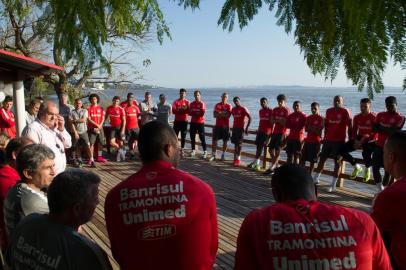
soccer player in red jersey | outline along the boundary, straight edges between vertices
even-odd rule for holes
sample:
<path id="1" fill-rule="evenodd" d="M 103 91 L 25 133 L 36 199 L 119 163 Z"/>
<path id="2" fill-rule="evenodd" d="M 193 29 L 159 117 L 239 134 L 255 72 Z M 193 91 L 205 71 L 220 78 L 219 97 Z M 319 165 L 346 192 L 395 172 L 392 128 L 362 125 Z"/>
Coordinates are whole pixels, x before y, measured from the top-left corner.
<path id="1" fill-rule="evenodd" d="M 266 207 L 252 211 L 245 219 L 239 231 L 235 261 L 235 270 L 309 269 L 347 269 L 370 270 L 392 270 L 389 257 L 378 228 L 367 213 L 357 210 L 329 204 L 317 201 L 312 177 L 305 168 L 296 164 L 287 164 L 276 169 L 272 178 L 272 190 L 276 203 Z"/>
<path id="2" fill-rule="evenodd" d="M 97 156 L 97 161 L 100 162 L 107 162 L 102 156 L 102 151 L 99 151 L 99 153 L 95 153 L 95 145 L 97 141 L 101 145 L 105 145 L 105 140 L 103 126 L 105 114 L 104 109 L 98 105 L 100 98 L 98 95 L 93 93 L 89 96 L 90 106 L 87 108 L 88 112 L 88 116 L 87 120 L 91 154 L 90 157 L 89 164 L 91 167 L 95 167 L 93 157 Z M 103 149 L 100 145 L 98 149 Z"/>
<path id="3" fill-rule="evenodd" d="M 300 101 L 295 101 L 293 104 L 293 108 L 294 112 L 287 116 L 286 127 L 290 130 L 287 139 L 286 154 L 287 152 L 287 163 L 294 163 L 299 164 L 299 160 L 303 144 L 304 134 L 304 129 L 306 121 L 306 114 L 301 111 L 301 105 Z"/>
<path id="4" fill-rule="evenodd" d="M 406 269 L 406 236 L 405 232 L 406 228 L 406 216 L 404 213 L 404 208 L 406 204 L 406 132 L 402 131 L 397 131 L 386 141 L 384 148 L 384 164 L 385 170 L 397 180 L 394 183 L 378 194 L 373 206 L 372 216 L 381 232 L 392 260 L 392 265 L 394 269 Z"/>
<path id="5" fill-rule="evenodd" d="M 120 102 L 120 97 L 114 96 L 112 100 L 112 105 L 106 109 L 106 113 L 105 120 L 109 119 L 111 127 L 110 134 L 110 146 L 117 150 L 117 159 L 116 157 L 117 162 L 121 161 L 121 160 L 125 161 L 125 150 L 121 148 L 125 139 L 125 132 L 126 120 L 125 113 L 123 108 L 119 106 Z"/>
<path id="6" fill-rule="evenodd" d="M 114 257 L 122 270 L 139 269 L 160 270 L 165 269 L 188 270 L 211 270 L 215 261 L 218 244 L 218 236 L 216 207 L 214 195 L 210 186 L 199 178 L 177 169 L 180 157 L 178 141 L 173 129 L 166 124 L 159 121 L 152 121 L 142 127 L 139 136 L 139 151 L 143 166 L 139 171 L 117 185 L 107 194 L 105 206 L 106 223 L 112 251 Z"/>
<path id="7" fill-rule="evenodd" d="M 403 128 L 405 121 L 405 117 L 398 112 L 397 111 L 397 102 L 396 97 L 392 96 L 388 96 L 385 100 L 387 111 L 385 112 L 378 113 L 376 118 L 376 122 L 373 129 L 377 132 L 377 140 L 372 159 L 373 174 L 375 182 L 381 190 L 388 184 L 389 180 L 389 174 L 385 172 L 384 181 L 382 181 L 382 177 L 380 172 L 380 168 L 383 167 L 383 148 L 387 138 L 393 133 Z"/>
<path id="8" fill-rule="evenodd" d="M 213 129 L 212 146 L 212 155 L 208 161 L 212 161 L 216 159 L 216 155 L 217 145 L 218 140 L 223 140 L 221 160 L 225 160 L 225 153 L 227 149 L 227 142 L 230 136 L 229 123 L 229 119 L 231 115 L 232 106 L 228 102 L 228 93 L 223 93 L 221 97 L 221 102 L 217 103 L 214 108 L 213 115 L 216 119 L 215 126 Z"/>
<path id="9" fill-rule="evenodd" d="M 274 126 L 273 132 L 271 138 L 269 145 L 269 150 L 271 158 L 271 165 L 269 169 L 264 174 L 271 174 L 278 165 L 279 158 L 280 154 L 280 151 L 284 146 L 287 133 L 286 122 L 287 118 L 291 111 L 286 107 L 286 96 L 280 93 L 277 97 L 278 107 L 273 109 L 273 115 L 272 119 Z"/>
<path id="10" fill-rule="evenodd" d="M 360 107 L 361 113 L 357 114 L 353 119 L 353 127 L 351 137 L 349 141 L 344 144 L 340 151 L 340 154 L 344 160 L 350 163 L 354 168 L 352 175 L 349 177 L 354 180 L 362 170 L 362 167 L 357 163 L 350 153 L 358 149 L 362 149 L 362 154 L 365 165 L 364 180 L 366 182 L 370 181 L 371 175 L 372 156 L 375 146 L 376 138 L 376 134 L 373 130 L 373 126 L 375 122 L 376 117 L 375 113 L 371 112 L 371 100 L 367 98 L 360 99 Z"/>
<path id="11" fill-rule="evenodd" d="M 175 116 L 175 118 L 173 128 L 176 134 L 176 136 L 181 135 L 181 155 L 185 154 L 184 153 L 184 146 L 185 146 L 187 130 L 188 120 L 189 107 L 190 103 L 186 98 L 187 90 L 182 88 L 179 92 L 179 99 L 178 99 L 174 101 L 172 107 L 172 111 Z"/>
<path id="12" fill-rule="evenodd" d="M 194 157 L 196 153 L 195 152 L 196 134 L 198 134 L 203 150 L 203 158 L 207 158 L 207 156 L 205 134 L 204 124 L 205 120 L 204 116 L 206 109 L 206 105 L 201 99 L 201 93 L 198 89 L 194 93 L 195 101 L 190 103 L 190 113 L 191 117 L 190 130 L 191 148 L 192 147 L 191 157 Z"/>
<path id="13" fill-rule="evenodd" d="M 127 95 L 127 99 L 124 101 L 120 103 L 120 106 L 125 109 L 125 108 L 130 105 L 128 104 L 133 105 L 138 107 L 139 106 L 137 101 L 136 101 L 133 93 L 128 93 Z"/>
<path id="14" fill-rule="evenodd" d="M 312 175 L 315 165 L 317 162 L 320 149 L 322 132 L 324 125 L 324 120 L 320 113 L 319 105 L 316 101 L 311 104 L 311 110 L 312 114 L 306 118 L 305 129 L 307 133 L 304 142 L 304 144 L 301 155 L 300 165 L 305 166 L 306 162 L 310 163 L 309 171 Z"/>
<path id="15" fill-rule="evenodd" d="M 137 142 L 137 140 L 139 132 L 139 126 L 138 122 L 140 117 L 140 110 L 138 106 L 136 106 L 134 102 L 130 102 L 124 107 L 124 110 L 126 118 L 126 123 L 125 127 L 128 144 L 130 155 L 130 159 L 135 159 L 135 150 Z M 130 97 L 130 101 L 131 101 L 131 95 Z"/>
<path id="16" fill-rule="evenodd" d="M 13 100 L 11 96 L 6 96 L 3 102 L 3 106 L 0 111 L 0 132 L 4 133 L 11 139 L 15 137 L 16 137 L 16 125 L 14 115 L 11 109 L 13 105 Z"/>
<path id="17" fill-rule="evenodd" d="M 248 165 L 248 167 L 257 171 L 260 169 L 260 157 L 264 148 L 266 152 L 266 148 L 269 142 L 270 134 L 271 136 L 273 126 L 272 121 L 272 109 L 268 107 L 268 101 L 264 96 L 260 101 L 261 108 L 259 112 L 259 119 L 260 119 L 258 128 L 255 142 L 256 144 L 256 158 L 253 162 Z"/>
<path id="18" fill-rule="evenodd" d="M 351 137 L 351 132 L 352 128 L 351 115 L 348 109 L 344 107 L 344 102 L 342 96 L 334 96 L 334 107 L 327 109 L 326 113 L 325 122 L 325 129 L 324 140 L 322 150 L 320 154 L 320 160 L 317 168 L 315 171 L 316 175 L 314 177 L 316 183 L 318 183 L 320 175 L 324 168 L 325 163 L 328 158 L 334 159 L 334 174 L 331 185 L 328 192 L 334 192 L 336 189 L 336 185 L 341 169 L 339 158 L 340 150 L 344 144 L 346 140 L 347 132 L 350 139 Z"/>
<path id="19" fill-rule="evenodd" d="M 237 167 L 240 166 L 241 161 L 241 155 L 240 157 L 241 152 L 244 134 L 248 135 L 248 129 L 251 122 L 251 116 L 247 108 L 241 105 L 240 98 L 235 96 L 233 99 L 235 106 L 232 110 L 231 113 L 234 119 L 233 124 L 232 132 L 231 141 L 235 146 L 234 153 L 234 161 L 233 165 Z M 248 119 L 246 127 L 244 128 L 245 121 L 246 117 Z"/>

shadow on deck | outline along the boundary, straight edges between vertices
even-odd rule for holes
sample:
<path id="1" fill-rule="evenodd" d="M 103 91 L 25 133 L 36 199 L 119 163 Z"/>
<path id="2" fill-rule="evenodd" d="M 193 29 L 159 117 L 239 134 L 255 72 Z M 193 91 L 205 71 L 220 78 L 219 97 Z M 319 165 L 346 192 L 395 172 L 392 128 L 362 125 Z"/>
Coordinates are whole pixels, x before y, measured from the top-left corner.
<path id="1" fill-rule="evenodd" d="M 236 241 L 239 229 L 244 217 L 253 209 L 265 206 L 270 203 L 274 202 L 270 185 L 270 177 L 241 168 L 232 167 L 231 162 L 218 162 L 210 163 L 201 159 L 186 158 L 181 161 L 180 169 L 199 177 L 211 185 L 215 193 L 218 213 L 219 239 L 219 247 L 216 264 L 214 269 L 233 269 Z M 99 191 L 100 203 L 97 208 L 93 220 L 83 227 L 84 233 L 97 242 L 108 254 L 111 259 L 114 269 L 119 269 L 118 265 L 113 261 L 104 220 L 104 206 L 105 198 L 109 190 L 117 184 L 138 170 L 141 165 L 139 162 L 125 162 L 121 163 L 111 162 L 104 165 L 98 165 L 98 169 L 91 169 L 102 178 Z M 369 211 L 372 200 L 372 195 L 355 190 L 339 188 L 337 193 L 331 194 L 327 193 L 327 182 L 323 181 L 319 190 L 319 199 L 322 201 L 340 205 L 359 209 L 365 211 Z"/>

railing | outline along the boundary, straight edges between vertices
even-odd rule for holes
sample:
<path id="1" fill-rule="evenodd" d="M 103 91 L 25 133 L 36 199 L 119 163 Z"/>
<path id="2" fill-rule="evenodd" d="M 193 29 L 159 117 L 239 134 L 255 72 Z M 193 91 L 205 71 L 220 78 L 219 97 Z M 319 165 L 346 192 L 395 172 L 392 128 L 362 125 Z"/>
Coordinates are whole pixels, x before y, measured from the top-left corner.
<path id="1" fill-rule="evenodd" d="M 350 175 L 345 172 L 346 162 L 342 161 L 341 171 L 338 178 L 337 186 L 343 187 L 345 179 L 349 180 L 354 181 L 365 183 L 361 177 L 357 177 L 356 179 L 350 179 Z M 262 161 L 262 168 L 267 168 L 268 162 L 272 161 L 269 156 L 268 147 L 264 147 L 261 159 Z M 243 151 L 242 151 L 240 156 L 251 158 L 255 158 L 255 154 Z M 244 144 L 252 145 L 256 147 L 255 140 L 245 139 L 244 138 L 243 143 Z M 325 169 L 323 170 L 323 174 L 333 176 L 334 172 L 325 166 Z M 363 159 L 355 158 L 356 162 L 359 164 L 364 164 Z M 213 132 L 210 133 L 205 130 L 206 137 L 212 138 Z M 210 128 L 213 130 L 214 125 L 210 124 L 205 124 L 205 128 Z M 234 149 L 227 147 L 227 153 L 234 153 Z M 256 135 L 256 131 L 251 130 L 247 133 L 251 134 Z M 212 145 L 208 142 L 206 147 L 211 149 Z M 278 161 L 283 164 L 287 161 L 281 159 Z M 196 145 L 201 146 L 201 143 L 196 140 Z M 374 184 L 373 180 L 365 184 Z M 190 140 L 185 140 L 190 144 Z M 244 147 L 241 148 L 244 149 Z"/>

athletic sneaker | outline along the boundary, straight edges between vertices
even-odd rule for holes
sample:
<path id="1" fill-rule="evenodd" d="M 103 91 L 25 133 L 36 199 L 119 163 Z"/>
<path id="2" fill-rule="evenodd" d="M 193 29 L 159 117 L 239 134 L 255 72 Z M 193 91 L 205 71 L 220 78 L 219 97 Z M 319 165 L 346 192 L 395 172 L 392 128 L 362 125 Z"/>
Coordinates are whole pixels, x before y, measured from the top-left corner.
<path id="1" fill-rule="evenodd" d="M 274 170 L 271 168 L 268 169 L 264 172 L 262 173 L 265 175 L 270 175 L 274 173 Z"/>
<path id="2" fill-rule="evenodd" d="M 358 164 L 356 164 L 352 173 L 350 177 L 350 179 L 356 179 L 358 177 L 359 173 L 363 172 L 362 171 L 362 167 Z"/>
<path id="3" fill-rule="evenodd" d="M 88 165 L 88 166 L 92 168 L 96 168 L 96 165 L 94 161 L 89 160 Z"/>
<path id="4" fill-rule="evenodd" d="M 119 162 L 122 160 L 121 157 L 121 155 L 120 148 L 117 152 L 116 161 Z"/>
<path id="5" fill-rule="evenodd" d="M 362 178 L 364 178 L 364 182 L 369 182 L 371 179 L 371 172 L 369 168 L 366 168 L 364 173 L 364 177 Z"/>
<path id="6" fill-rule="evenodd" d="M 96 160 L 96 162 L 105 163 L 108 161 L 101 156 L 98 156 Z"/>
<path id="7" fill-rule="evenodd" d="M 194 151 L 193 149 L 190 155 L 190 157 L 194 158 L 196 155 L 195 149 Z"/>
<path id="8" fill-rule="evenodd" d="M 247 167 L 251 169 L 254 169 L 255 165 L 257 164 L 256 161 L 254 161 L 250 163 Z"/>
<path id="9" fill-rule="evenodd" d="M 207 152 L 205 150 L 203 154 L 203 159 L 207 159 Z"/>
<path id="10" fill-rule="evenodd" d="M 331 186 L 330 188 L 329 186 L 328 192 L 331 193 L 336 192 L 336 186 Z"/>
<path id="11" fill-rule="evenodd" d="M 211 162 L 215 160 L 217 158 L 214 156 L 212 156 L 207 160 Z"/>
<path id="12" fill-rule="evenodd" d="M 222 161 L 226 160 L 225 159 L 225 153 L 222 153 L 221 158 Z"/>
<path id="13" fill-rule="evenodd" d="M 121 159 L 123 161 L 127 160 L 126 159 L 126 151 L 127 150 L 123 149 L 118 150 L 120 151 Z"/>
<path id="14" fill-rule="evenodd" d="M 259 164 L 255 164 L 252 169 L 256 171 L 260 171 L 261 167 Z"/>
<path id="15" fill-rule="evenodd" d="M 233 166 L 238 167 L 240 166 L 241 162 L 241 161 L 237 159 L 238 160 L 234 160 Z"/>

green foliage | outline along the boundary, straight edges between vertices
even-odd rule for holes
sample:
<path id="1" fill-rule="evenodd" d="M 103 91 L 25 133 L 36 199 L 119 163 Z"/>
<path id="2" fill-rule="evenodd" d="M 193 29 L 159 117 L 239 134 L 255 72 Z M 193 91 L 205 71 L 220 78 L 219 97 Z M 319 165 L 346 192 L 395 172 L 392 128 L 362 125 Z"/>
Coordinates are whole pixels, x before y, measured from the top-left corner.
<path id="1" fill-rule="evenodd" d="M 341 63 L 345 69 L 347 77 L 357 86 L 359 91 L 366 89 L 370 97 L 383 90 L 382 74 L 390 57 L 405 70 L 406 66 L 406 1 L 390 0 L 279 0 L 226 0 L 222 10 L 218 24 L 222 25 L 223 29 L 233 30 L 236 17 L 241 29 L 248 25 L 265 3 L 271 11 L 275 10 L 278 25 L 284 26 L 287 33 L 293 32 L 296 43 L 300 48 L 308 65 L 314 74 L 321 74 L 327 79 L 334 80 L 337 75 L 338 69 Z M 402 87 L 406 88 L 406 78 Z"/>

